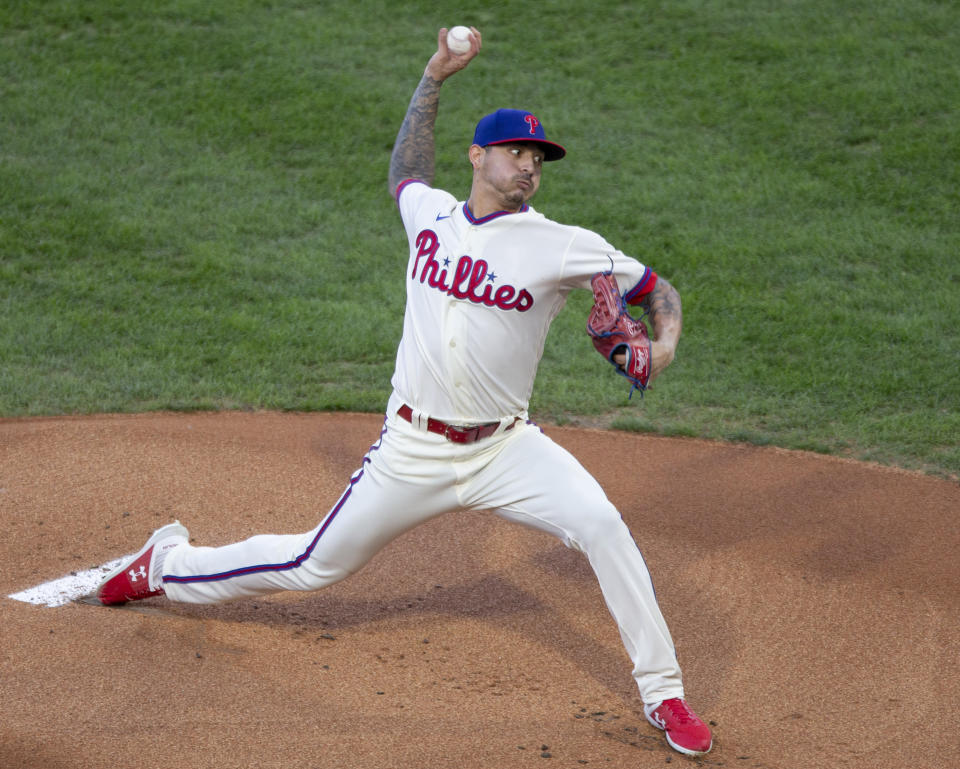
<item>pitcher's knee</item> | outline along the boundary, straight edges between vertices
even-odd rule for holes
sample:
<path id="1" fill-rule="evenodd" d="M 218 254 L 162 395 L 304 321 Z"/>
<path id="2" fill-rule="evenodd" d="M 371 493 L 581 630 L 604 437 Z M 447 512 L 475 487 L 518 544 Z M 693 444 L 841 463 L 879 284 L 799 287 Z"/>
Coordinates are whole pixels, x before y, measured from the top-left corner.
<path id="1" fill-rule="evenodd" d="M 331 561 L 311 558 L 298 567 L 291 576 L 299 584 L 296 589 L 306 591 L 318 590 L 336 583 L 350 576 L 360 569 L 363 564 L 358 564 L 354 566 L 337 563 Z"/>
<path id="2" fill-rule="evenodd" d="M 582 516 L 578 521 L 577 529 L 572 538 L 575 544 L 582 550 L 586 552 L 622 545 L 627 540 L 633 542 L 630 532 L 616 508 L 611 505 L 594 509 L 589 513 Z"/>

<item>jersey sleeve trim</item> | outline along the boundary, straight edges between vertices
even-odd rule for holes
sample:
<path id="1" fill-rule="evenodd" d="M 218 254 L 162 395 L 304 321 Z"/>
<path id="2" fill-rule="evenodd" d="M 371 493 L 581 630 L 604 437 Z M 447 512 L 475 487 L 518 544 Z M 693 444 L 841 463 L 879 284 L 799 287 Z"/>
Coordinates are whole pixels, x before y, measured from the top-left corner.
<path id="1" fill-rule="evenodd" d="M 647 295 L 654 290 L 658 279 L 657 275 L 650 267 L 645 267 L 643 275 L 634 287 L 627 291 L 624 298 L 628 305 L 635 305 L 640 304 Z"/>
<path id="2" fill-rule="evenodd" d="M 394 197 L 397 202 L 399 202 L 400 194 L 409 184 L 414 183 L 418 183 L 426 185 L 426 182 L 420 179 L 414 178 L 409 178 L 404 180 L 398 184 L 394 194 Z"/>

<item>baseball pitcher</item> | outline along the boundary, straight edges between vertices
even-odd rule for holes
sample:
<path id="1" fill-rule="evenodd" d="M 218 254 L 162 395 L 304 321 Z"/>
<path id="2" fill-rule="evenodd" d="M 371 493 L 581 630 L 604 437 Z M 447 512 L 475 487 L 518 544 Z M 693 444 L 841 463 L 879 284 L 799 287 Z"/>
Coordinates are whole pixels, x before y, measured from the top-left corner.
<path id="1" fill-rule="evenodd" d="M 625 523 L 594 477 L 528 418 L 528 404 L 548 329 L 573 289 L 593 290 L 596 302 L 586 326 L 599 353 L 637 388 L 644 388 L 672 362 L 681 330 L 681 305 L 677 291 L 652 269 L 618 250 L 596 233 L 550 220 L 529 205 L 540 185 L 544 164 L 564 158 L 566 149 L 547 138 L 544 126 L 534 112 L 501 108 L 478 120 L 467 153 L 473 183 L 465 202 L 434 186 L 434 129 L 441 85 L 480 53 L 481 33 L 472 28 L 469 51 L 452 53 L 441 28 L 437 46 L 414 93 L 396 139 L 387 179 L 407 235 L 408 258 L 402 273 L 408 297 L 383 429 L 338 501 L 313 530 L 300 535 L 263 535 L 219 548 L 193 546 L 179 522 L 157 530 L 140 551 L 106 577 L 96 593 L 103 604 L 114 605 L 162 594 L 174 602 L 212 603 L 290 590 L 313 591 L 350 576 L 397 536 L 438 515 L 459 510 L 488 511 L 507 520 L 552 534 L 587 557 L 626 647 L 647 718 L 678 752 L 705 754 L 713 744 L 710 729 L 688 708 L 672 638 L 660 609 L 646 565 Z M 632 318 L 628 306 L 645 313 L 646 321 Z"/>

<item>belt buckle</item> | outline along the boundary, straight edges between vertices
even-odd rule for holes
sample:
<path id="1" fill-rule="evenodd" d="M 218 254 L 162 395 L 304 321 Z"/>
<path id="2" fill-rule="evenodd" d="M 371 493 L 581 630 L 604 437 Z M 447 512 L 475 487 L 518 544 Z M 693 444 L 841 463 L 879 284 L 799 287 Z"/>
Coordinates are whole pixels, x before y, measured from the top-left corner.
<path id="1" fill-rule="evenodd" d="M 470 443 L 476 440 L 476 428 L 458 427 L 454 425 L 446 424 L 443 435 L 446 440 L 455 443 L 463 444 Z"/>

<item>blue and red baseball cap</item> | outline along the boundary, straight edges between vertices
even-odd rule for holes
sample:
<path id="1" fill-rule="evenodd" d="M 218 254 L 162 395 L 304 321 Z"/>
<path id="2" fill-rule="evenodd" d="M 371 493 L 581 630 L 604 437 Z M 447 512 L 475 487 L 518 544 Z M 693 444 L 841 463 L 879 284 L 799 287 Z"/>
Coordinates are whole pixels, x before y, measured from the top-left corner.
<path id="1" fill-rule="evenodd" d="M 477 124 L 473 143 L 483 147 L 493 145 L 517 142 L 529 142 L 538 144 L 544 151 L 544 160 L 549 161 L 558 160 L 565 156 L 566 150 L 560 145 L 547 140 L 540 120 L 528 111 L 503 108 L 482 118 Z"/>

